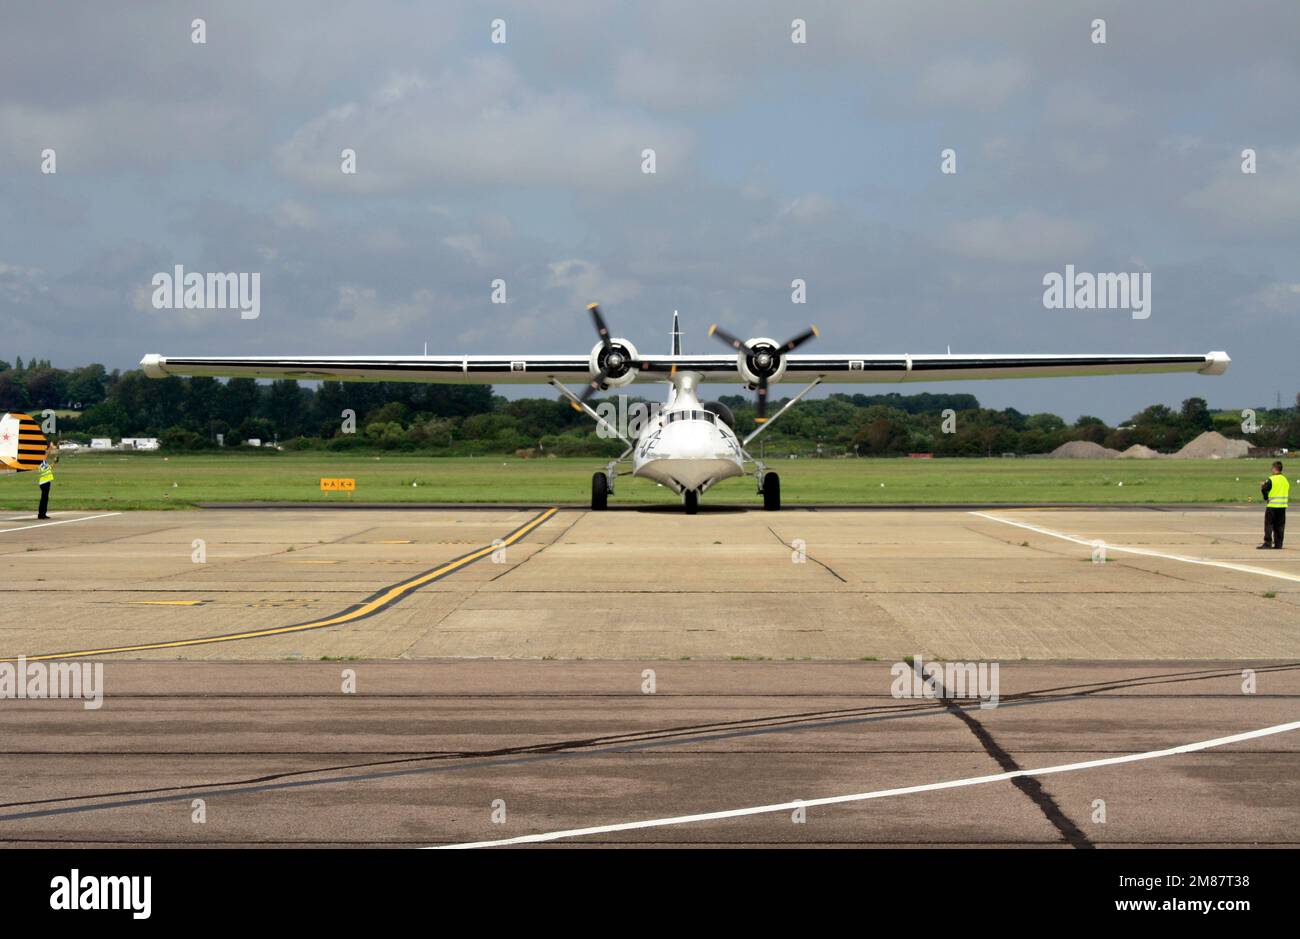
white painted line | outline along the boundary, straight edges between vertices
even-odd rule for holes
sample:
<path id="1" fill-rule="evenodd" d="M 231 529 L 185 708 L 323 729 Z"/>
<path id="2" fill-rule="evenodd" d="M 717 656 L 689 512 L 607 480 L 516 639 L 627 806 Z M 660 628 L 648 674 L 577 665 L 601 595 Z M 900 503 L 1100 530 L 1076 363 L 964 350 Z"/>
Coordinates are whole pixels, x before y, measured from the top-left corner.
<path id="1" fill-rule="evenodd" d="M 61 524 L 73 523 L 114 516 L 123 514 L 119 512 L 111 512 L 98 515 L 54 521 L 48 521 L 37 524 L 5 529 L 0 529 L 0 533 L 19 531 Z"/>
<path id="2" fill-rule="evenodd" d="M 1142 548 L 1117 545 L 1105 541 L 1105 550 L 1173 560 L 1192 564 L 1217 567 L 1234 571 L 1281 579 L 1300 583 L 1300 575 L 1242 564 L 1168 553 Z M 1015 521 L 981 512 L 971 512 L 972 515 L 1069 541 L 1091 548 L 1098 539 L 1088 540 L 1028 523 Z"/>
<path id="3" fill-rule="evenodd" d="M 551 832 L 497 840 L 434 846 L 433 849 L 456 849 L 499 846 L 552 841 L 582 836 L 716 820 L 793 810 L 799 808 L 853 802 L 999 782 L 1026 776 L 1039 776 L 1149 760 L 1204 750 L 1300 729 L 1300 720 L 1219 738 L 1182 745 L 1166 749 L 1033 769 L 1024 769 L 996 774 L 900 788 L 837 796 L 794 801 L 776 804 Z"/>

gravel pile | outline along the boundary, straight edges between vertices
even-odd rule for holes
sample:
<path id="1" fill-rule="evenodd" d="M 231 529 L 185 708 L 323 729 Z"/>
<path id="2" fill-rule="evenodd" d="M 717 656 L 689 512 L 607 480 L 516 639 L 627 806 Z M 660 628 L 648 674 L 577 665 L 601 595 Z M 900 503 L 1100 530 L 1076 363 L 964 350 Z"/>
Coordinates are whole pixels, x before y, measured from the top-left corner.
<path id="1" fill-rule="evenodd" d="M 1183 459 L 1215 459 L 1247 457 L 1250 445 L 1248 441 L 1228 438 L 1215 431 L 1205 431 L 1172 456 Z"/>
<path id="2" fill-rule="evenodd" d="M 1119 452 L 1088 441 L 1069 441 L 1052 451 L 1051 456 L 1055 458 L 1094 459 L 1106 459 L 1120 456 Z"/>

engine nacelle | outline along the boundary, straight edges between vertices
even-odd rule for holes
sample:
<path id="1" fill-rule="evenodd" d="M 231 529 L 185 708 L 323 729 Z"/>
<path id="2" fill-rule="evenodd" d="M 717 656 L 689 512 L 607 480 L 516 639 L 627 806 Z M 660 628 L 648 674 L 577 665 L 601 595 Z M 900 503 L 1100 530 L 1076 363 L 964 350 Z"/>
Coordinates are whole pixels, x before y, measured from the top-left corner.
<path id="1" fill-rule="evenodd" d="M 617 367 L 607 368 L 606 384 L 610 387 L 620 387 L 630 384 L 637 377 L 637 370 L 627 363 L 637 361 L 639 357 L 636 348 L 631 341 L 621 338 L 611 338 L 608 350 L 603 343 L 598 343 L 594 346 L 589 359 L 589 371 L 594 379 L 613 357 Z"/>
<path id="2" fill-rule="evenodd" d="M 719 420 L 734 431 L 736 426 L 734 414 L 729 407 L 717 401 L 708 401 L 703 404 L 703 409 L 716 415 Z"/>
<path id="3" fill-rule="evenodd" d="M 744 349 L 738 350 L 737 361 L 738 372 L 747 384 L 754 385 L 758 383 L 760 374 L 766 374 L 770 383 L 779 381 L 785 370 L 785 359 L 778 354 L 778 342 L 766 337 L 758 337 L 746 341 L 751 353 L 746 353 Z"/>

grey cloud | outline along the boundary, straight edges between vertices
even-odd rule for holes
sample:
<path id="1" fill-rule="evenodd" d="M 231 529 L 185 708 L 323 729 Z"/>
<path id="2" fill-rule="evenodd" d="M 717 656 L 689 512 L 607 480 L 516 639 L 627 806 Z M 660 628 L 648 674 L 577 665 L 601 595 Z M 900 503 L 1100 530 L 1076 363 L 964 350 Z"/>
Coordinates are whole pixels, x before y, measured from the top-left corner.
<path id="1" fill-rule="evenodd" d="M 143 352 L 417 352 L 586 351 L 594 340 L 581 305 L 600 298 L 615 328 L 646 348 L 664 349 L 672 309 L 682 310 L 688 350 L 703 349 L 709 322 L 782 336 L 812 320 L 823 328 L 822 348 L 870 351 L 1126 351 L 1228 348 L 1237 362 L 1226 377 L 964 385 L 989 403 L 1125 417 L 1146 402 L 1204 394 L 1214 403 L 1258 404 L 1299 383 L 1290 345 L 1264 339 L 1294 321 L 1300 211 L 1300 126 L 1294 111 L 1300 5 L 1256 2 L 1229 18 L 1211 5 L 1113 0 L 874 3 L 687 2 L 617 6 L 588 2 L 415 5 L 379 1 L 365 4 L 225 3 L 207 12 L 209 46 L 188 43 L 190 11 L 155 5 L 25 4 L 7 16 L 0 51 L 0 307 L 17 354 L 132 368 Z M 1072 261 L 1093 270 L 1151 269 L 1156 281 L 1152 320 L 1042 309 L 1042 273 Z M 140 296 L 151 275 L 181 262 L 191 269 L 261 271 L 263 317 L 244 323 L 227 311 L 155 311 Z M 59 147 L 59 175 L 38 174 L 39 146 Z M 1260 173 L 1243 178 L 1237 154 L 1247 145 L 1260 150 Z M 939 149 L 958 149 L 959 175 L 939 176 Z M 510 43 L 489 45 L 488 20 L 508 19 Z M 1108 45 L 1086 41 L 1093 16 L 1109 19 Z M 339 174 L 338 151 L 358 149 L 358 177 Z M 640 149 L 658 149 L 659 175 L 640 175 Z M 808 46 L 788 42 L 792 17 L 808 20 Z M 489 282 L 505 277 L 511 302 L 491 305 Z M 808 280 L 808 305 L 790 303 L 791 278 Z"/>
<path id="2" fill-rule="evenodd" d="M 482 184 L 627 189 L 648 184 L 640 166 L 643 148 L 656 150 L 658 173 L 669 174 L 686 161 L 690 146 L 690 134 L 666 123 L 600 104 L 585 94 L 539 92 L 529 86 L 507 61 L 480 57 L 433 80 L 416 75 L 394 76 L 362 103 L 342 103 L 305 124 L 275 152 L 279 169 L 295 181 L 323 188 L 373 193 L 400 191 L 426 184 Z M 358 170 L 354 177 L 341 173 L 339 154 L 344 147 L 357 151 Z"/>
<path id="3" fill-rule="evenodd" d="M 928 103 L 986 111 L 1001 107 L 1015 94 L 1026 87 L 1030 78 L 1028 69 L 1022 62 L 1012 59 L 983 60 L 966 58 L 939 60 L 923 70 L 919 85 L 919 99 Z"/>
<path id="4" fill-rule="evenodd" d="M 1185 199 L 1186 205 L 1203 214 L 1214 224 L 1228 226 L 1235 231 L 1300 232 L 1300 145 L 1290 149 L 1266 148 L 1257 152 L 1257 171 L 1252 174 L 1242 173 L 1240 153 L 1219 162 L 1219 172 L 1202 187 L 1188 194 Z"/>
<path id="5" fill-rule="evenodd" d="M 974 259 L 1010 263 L 1039 262 L 1066 263 L 1086 251 L 1094 242 L 1095 235 L 1089 226 L 1074 219 L 1055 217 L 1033 211 L 1027 211 L 1011 216 L 991 216 L 953 222 L 949 228 L 949 235 L 954 249 L 959 253 Z"/>

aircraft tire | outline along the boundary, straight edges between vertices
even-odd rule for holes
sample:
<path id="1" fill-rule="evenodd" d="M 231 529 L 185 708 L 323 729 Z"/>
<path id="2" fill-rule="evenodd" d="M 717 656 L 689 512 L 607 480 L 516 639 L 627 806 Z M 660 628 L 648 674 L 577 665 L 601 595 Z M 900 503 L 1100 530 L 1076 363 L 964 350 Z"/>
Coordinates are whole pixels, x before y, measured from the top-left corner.
<path id="1" fill-rule="evenodd" d="M 779 511 L 781 507 L 780 477 L 777 473 L 769 472 L 764 475 L 763 488 L 763 495 L 764 509 L 768 511 Z"/>

